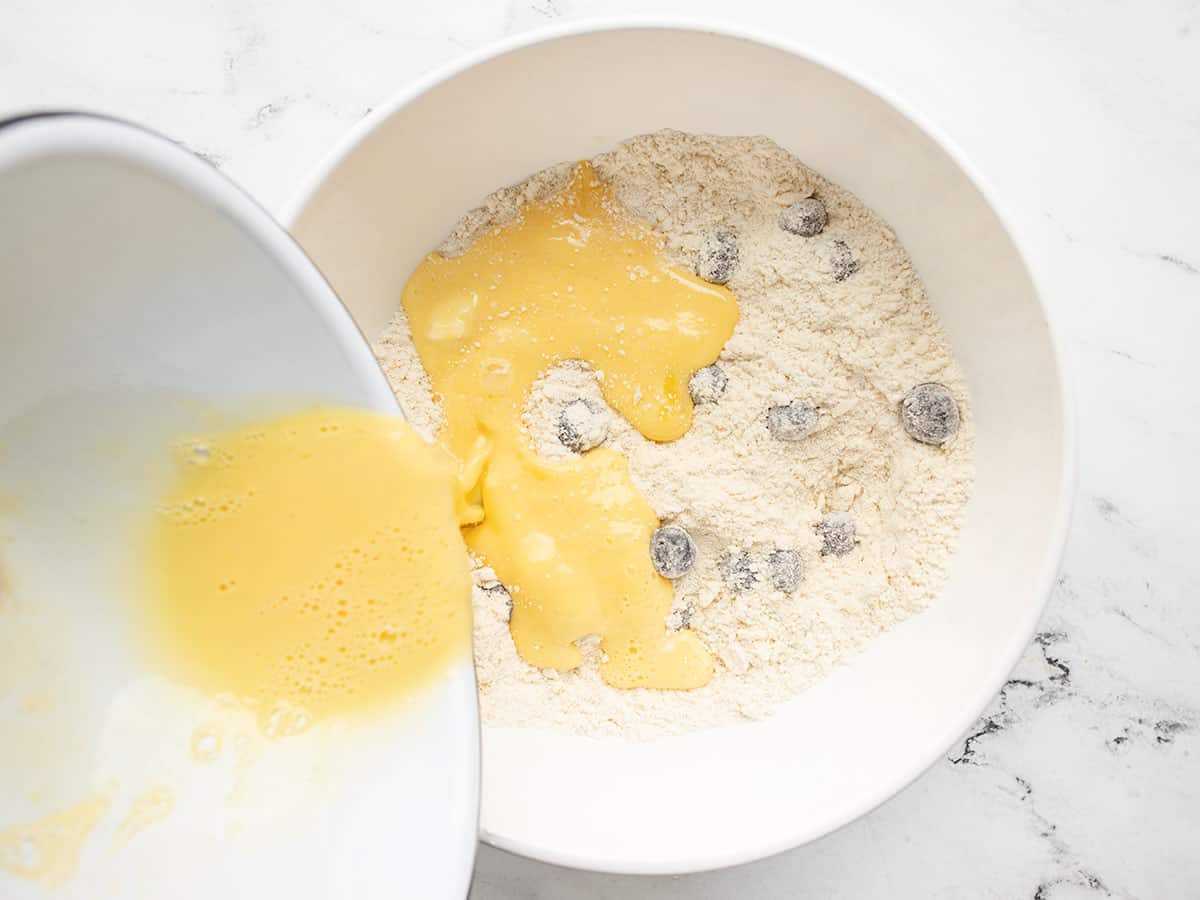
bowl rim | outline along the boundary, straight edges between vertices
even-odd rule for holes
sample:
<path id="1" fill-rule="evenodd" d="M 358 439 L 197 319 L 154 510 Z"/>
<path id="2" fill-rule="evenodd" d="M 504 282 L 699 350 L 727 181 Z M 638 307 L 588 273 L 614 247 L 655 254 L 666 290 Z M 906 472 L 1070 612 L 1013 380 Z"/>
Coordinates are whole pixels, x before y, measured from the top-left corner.
<path id="1" fill-rule="evenodd" d="M 1058 383 L 1061 449 L 1058 470 L 1060 483 L 1050 541 L 1035 580 L 1038 602 L 1028 607 L 1017 622 L 1009 648 L 988 678 L 982 679 L 971 700 L 927 743 L 930 749 L 926 762 L 877 787 L 869 798 L 825 827 L 782 832 L 775 840 L 750 850 L 742 847 L 721 855 L 652 860 L 592 858 L 490 832 L 481 819 L 480 839 L 499 850 L 561 866 L 604 873 L 658 875 L 704 872 L 757 861 L 804 845 L 837 832 L 908 788 L 954 746 L 993 701 L 1035 636 L 1061 567 L 1071 522 L 1077 484 L 1076 408 L 1063 363 L 1062 344 L 1036 272 L 1010 220 L 998 202 L 998 193 L 954 139 L 925 114 L 879 82 L 833 54 L 818 51 L 802 43 L 715 18 L 649 15 L 621 15 L 581 18 L 512 35 L 462 54 L 410 81 L 351 127 L 306 175 L 281 212 L 280 223 L 290 231 L 325 182 L 355 149 L 401 109 L 436 87 L 483 63 L 540 44 L 589 34 L 622 31 L 674 31 L 732 38 L 787 53 L 822 67 L 847 80 L 883 101 L 931 139 L 951 160 L 979 192 L 999 222 L 1031 284 L 1048 334 L 1052 367 Z"/>
<path id="2" fill-rule="evenodd" d="M 344 361 L 361 389 L 361 407 L 386 415 L 403 417 L 403 411 L 371 349 L 371 344 L 339 296 L 293 236 L 253 195 L 189 148 L 154 129 L 104 112 L 49 106 L 0 117 L 0 174 L 60 156 L 97 155 L 131 166 L 188 195 L 190 201 L 218 214 L 239 232 L 239 239 L 254 246 L 296 287 L 300 300 L 318 319 L 327 339 L 342 352 Z M 455 792 L 458 804 L 445 831 L 454 830 L 453 867 L 439 874 L 445 884 L 467 889 L 477 854 L 477 840 L 467 841 L 472 823 L 478 833 L 482 751 L 477 692 L 459 688 L 461 660 L 454 660 L 442 676 L 413 695 L 417 705 L 427 705 L 435 699 L 454 710 L 454 728 L 467 739 L 458 743 L 462 758 L 462 766 L 448 766 L 459 787 Z M 1 353 L 5 335 L 0 335 Z M 473 668 L 469 677 L 475 685 Z"/>

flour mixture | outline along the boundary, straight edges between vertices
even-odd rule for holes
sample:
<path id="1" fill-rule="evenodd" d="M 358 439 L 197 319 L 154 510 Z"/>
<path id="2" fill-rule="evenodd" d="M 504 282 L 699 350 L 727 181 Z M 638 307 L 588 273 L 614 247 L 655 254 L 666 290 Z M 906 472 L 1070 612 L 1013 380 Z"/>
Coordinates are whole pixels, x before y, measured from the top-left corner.
<path id="1" fill-rule="evenodd" d="M 740 318 L 715 363 L 697 370 L 688 386 L 695 408 L 690 431 L 670 442 L 651 441 L 605 402 L 603 372 L 573 359 L 551 367 L 534 384 L 520 420 L 525 442 L 546 460 L 571 460 L 602 445 L 625 456 L 632 481 L 664 525 L 647 548 L 659 573 L 670 578 L 674 599 L 663 628 L 695 635 L 712 656 L 712 679 L 691 690 L 621 689 L 601 678 L 602 650 L 594 636 L 577 641 L 584 662 L 572 670 L 533 667 L 516 653 L 509 620 L 521 584 L 502 584 L 484 559 L 476 560 L 475 651 L 485 723 L 544 727 L 576 733 L 649 737 L 764 716 L 878 635 L 933 602 L 946 577 L 972 481 L 971 415 L 965 383 L 908 257 L 889 228 L 847 191 L 829 183 L 768 139 L 708 137 L 667 131 L 632 139 L 590 162 L 621 214 L 651 227 L 668 258 L 680 268 L 733 292 Z M 375 348 L 399 399 L 417 429 L 434 439 L 444 426 L 444 413 L 412 340 L 408 319 L 400 311 Z M 523 208 L 562 194 L 578 170 L 567 163 L 497 192 L 464 218 L 439 250 L 446 258 L 464 254 L 483 236 L 518 220 Z"/>

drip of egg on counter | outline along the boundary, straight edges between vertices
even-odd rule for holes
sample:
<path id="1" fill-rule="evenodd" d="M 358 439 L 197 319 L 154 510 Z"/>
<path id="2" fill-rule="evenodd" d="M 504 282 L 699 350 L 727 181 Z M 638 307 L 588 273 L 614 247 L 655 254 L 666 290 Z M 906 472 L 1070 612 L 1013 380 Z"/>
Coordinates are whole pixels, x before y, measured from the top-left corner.
<path id="1" fill-rule="evenodd" d="M 693 406 L 686 387 L 691 373 L 713 362 L 732 333 L 739 314 L 733 294 L 668 264 L 651 230 L 616 213 L 612 197 L 587 163 L 581 163 L 569 187 L 557 198 L 525 208 L 517 221 L 486 233 L 461 257 L 427 256 L 405 286 L 402 299 L 419 355 L 446 413 L 440 442 L 460 460 L 470 508 L 464 511 L 466 541 L 514 591 L 511 633 L 519 656 L 536 666 L 570 670 L 582 662 L 577 640 L 598 634 L 605 657 L 600 674 L 615 688 L 691 689 L 705 684 L 714 672 L 711 657 L 694 633 L 667 630 L 665 620 L 672 606 L 673 586 L 653 569 L 648 547 L 659 518 L 632 482 L 624 456 L 603 446 L 566 462 L 539 458 L 520 421 L 534 381 L 556 362 L 581 359 L 598 371 L 605 400 L 648 439 L 675 441 L 690 429 Z"/>
<path id="2" fill-rule="evenodd" d="M 366 411 L 322 409 L 249 425 L 237 431 L 180 444 L 178 474 L 153 519 L 146 549 L 147 621 L 151 642 L 167 666 L 196 688 L 235 695 L 256 709 L 264 723 L 289 709 L 305 720 L 358 709 L 395 698 L 430 681 L 470 651 L 470 579 L 468 558 L 459 528 L 462 505 L 455 462 L 442 450 L 428 445 L 400 418 Z"/>

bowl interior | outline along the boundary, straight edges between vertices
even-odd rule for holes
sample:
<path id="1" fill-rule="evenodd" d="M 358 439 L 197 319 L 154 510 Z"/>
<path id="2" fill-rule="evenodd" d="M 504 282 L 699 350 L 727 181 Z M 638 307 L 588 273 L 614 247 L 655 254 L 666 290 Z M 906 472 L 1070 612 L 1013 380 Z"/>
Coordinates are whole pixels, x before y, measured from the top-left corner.
<path id="1" fill-rule="evenodd" d="M 0 896 L 45 896 L 42 881 L 70 874 L 64 896 L 95 896 L 97 884 L 117 884 L 128 897 L 394 896 L 399 884 L 424 897 L 461 897 L 466 889 L 476 842 L 478 750 L 473 671 L 465 658 L 418 709 L 391 711 L 353 727 L 314 728 L 286 740 L 264 741 L 253 723 L 148 670 L 131 634 L 126 558 L 169 465 L 168 442 L 251 415 L 281 413 L 326 402 L 395 412 L 395 401 L 354 324 L 315 269 L 276 223 L 215 170 L 167 140 L 121 123 L 72 115 L 27 118 L 0 126 L 0 478 L 0 731 L 13 738 L 0 753 L 0 851 L 13 863 L 17 836 L 49 815 L 67 815 L 66 838 L 47 831 L 22 863 L 0 867 Z M 188 751 L 199 728 L 211 729 L 211 754 L 198 764 Z M 95 799 L 101 812 L 94 824 L 82 811 Z M 78 852 L 71 849 L 71 827 L 80 827 Z"/>
<path id="2" fill-rule="evenodd" d="M 377 336 L 397 306 L 399 290 L 417 262 L 487 193 L 553 163 L 588 157 L 629 136 L 666 127 L 724 134 L 765 134 L 856 194 L 894 227 L 917 266 L 969 381 L 977 431 L 977 481 L 951 578 L 935 607 L 893 631 L 770 720 L 646 743 L 585 739 L 530 730 L 484 729 L 483 837 L 499 846 L 552 862 L 611 871 L 676 873 L 750 860 L 822 836 L 892 795 L 929 765 L 977 716 L 1017 659 L 1035 626 L 1056 568 L 1068 507 L 1069 433 L 1052 339 L 1033 285 L 1013 242 L 978 187 L 946 150 L 889 102 L 828 67 L 760 42 L 704 31 L 639 27 L 581 30 L 510 48 L 418 87 L 360 127 L 326 165 L 297 207 L 292 229 L 369 337 Z"/>

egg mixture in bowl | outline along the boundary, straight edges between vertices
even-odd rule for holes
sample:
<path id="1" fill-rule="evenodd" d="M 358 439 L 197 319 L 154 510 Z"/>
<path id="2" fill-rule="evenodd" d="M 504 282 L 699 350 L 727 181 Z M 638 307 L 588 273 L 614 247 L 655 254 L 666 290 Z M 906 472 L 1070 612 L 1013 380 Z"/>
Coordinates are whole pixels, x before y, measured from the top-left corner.
<path id="1" fill-rule="evenodd" d="M 967 388 L 908 257 L 888 227 L 850 195 L 765 138 L 722 138 L 666 131 L 634 138 L 585 163 L 556 166 L 488 197 L 413 274 L 377 347 L 403 406 L 429 437 L 449 447 L 475 482 L 479 521 L 463 532 L 475 555 L 476 660 L 485 722 L 644 737 L 764 716 L 877 634 L 931 603 L 944 582 L 973 477 Z"/>
<path id="2" fill-rule="evenodd" d="M 953 158 L 891 105 L 815 61 L 741 38 L 678 28 L 581 29 L 512 47 L 428 81 L 366 121 L 324 168 L 292 214 L 294 233 L 332 282 L 370 339 L 412 425 L 456 458 L 471 520 L 462 531 L 474 563 L 475 653 L 484 726 L 483 835 L 500 846 L 559 863 L 614 871 L 681 872 L 744 861 L 812 839 L 864 812 L 914 777 L 968 725 L 1001 681 L 1030 635 L 1055 566 L 1064 522 L 1067 445 L 1054 349 L 1026 269 L 987 202 Z"/>

